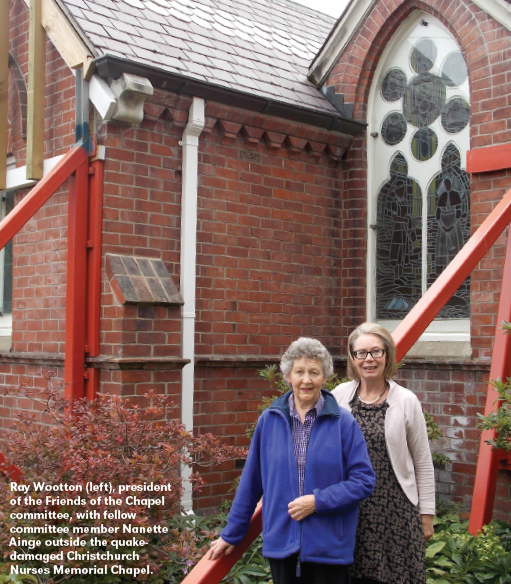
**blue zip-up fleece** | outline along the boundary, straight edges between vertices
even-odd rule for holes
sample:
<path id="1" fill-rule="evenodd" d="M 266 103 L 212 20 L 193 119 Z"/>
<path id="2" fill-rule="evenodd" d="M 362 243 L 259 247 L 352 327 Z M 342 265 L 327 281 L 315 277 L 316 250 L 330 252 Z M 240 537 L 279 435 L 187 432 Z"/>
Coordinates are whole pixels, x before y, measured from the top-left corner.
<path id="1" fill-rule="evenodd" d="M 315 494 L 316 512 L 297 522 L 288 515 L 288 504 L 299 496 L 299 490 L 288 402 L 290 392 L 277 399 L 260 417 L 252 441 L 244 470 L 226 525 L 220 536 L 229 544 L 237 545 L 244 536 L 257 503 L 263 495 L 263 556 L 271 558 L 284 558 L 300 551 L 300 561 L 330 564 L 352 564 L 359 503 L 371 494 L 375 483 L 375 477 L 361 430 L 351 413 L 337 405 L 335 398 L 328 391 L 322 390 L 325 400 L 324 409 L 315 421 L 310 437 L 307 453 L 304 488 L 304 494 Z"/>

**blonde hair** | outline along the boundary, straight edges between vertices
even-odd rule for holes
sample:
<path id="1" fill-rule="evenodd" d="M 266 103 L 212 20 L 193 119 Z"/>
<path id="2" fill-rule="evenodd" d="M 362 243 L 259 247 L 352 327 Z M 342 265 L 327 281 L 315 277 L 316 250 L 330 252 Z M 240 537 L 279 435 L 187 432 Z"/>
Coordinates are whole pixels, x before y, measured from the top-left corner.
<path id="1" fill-rule="evenodd" d="M 348 349 L 347 372 L 349 378 L 353 380 L 360 380 L 354 360 L 353 353 L 355 342 L 361 335 L 368 334 L 376 336 L 381 339 L 384 345 L 386 360 L 384 375 L 386 379 L 392 379 L 397 373 L 396 348 L 395 343 L 389 331 L 382 326 L 375 323 L 366 322 L 357 327 L 350 335 L 348 339 Z"/>

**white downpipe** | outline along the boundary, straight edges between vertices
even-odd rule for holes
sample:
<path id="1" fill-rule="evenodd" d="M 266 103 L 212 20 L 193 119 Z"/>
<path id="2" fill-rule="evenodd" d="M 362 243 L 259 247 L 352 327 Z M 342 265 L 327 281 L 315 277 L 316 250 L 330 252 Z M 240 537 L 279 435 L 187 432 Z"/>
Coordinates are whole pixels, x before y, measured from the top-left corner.
<path id="1" fill-rule="evenodd" d="M 205 101 L 201 98 L 194 97 L 190 107 L 188 121 L 182 137 L 181 143 L 183 150 L 182 183 L 181 226 L 180 292 L 184 302 L 181 311 L 181 357 L 191 361 L 183 367 L 181 378 L 182 385 L 181 398 L 181 418 L 186 430 L 193 432 L 194 384 L 195 329 L 196 267 L 197 215 L 198 165 L 198 149 L 199 137 L 204 127 L 205 121 Z M 186 510 L 192 510 L 192 492 L 191 485 L 188 479 L 192 471 L 191 467 L 185 467 L 182 472 L 184 490 L 182 503 Z"/>

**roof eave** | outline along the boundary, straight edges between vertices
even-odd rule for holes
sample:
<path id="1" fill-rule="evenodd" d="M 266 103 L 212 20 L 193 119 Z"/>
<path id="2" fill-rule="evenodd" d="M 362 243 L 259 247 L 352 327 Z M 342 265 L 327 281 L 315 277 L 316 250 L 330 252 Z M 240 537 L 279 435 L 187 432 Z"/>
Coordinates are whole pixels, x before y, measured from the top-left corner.
<path id="1" fill-rule="evenodd" d="M 322 86 L 337 61 L 339 56 L 347 46 L 360 23 L 365 17 L 371 9 L 376 0 L 351 0 L 344 12 L 339 19 L 309 68 L 308 79 L 318 87 Z"/>
<path id="2" fill-rule="evenodd" d="M 154 87 L 192 96 L 201 97 L 210 101 L 278 117 L 353 136 L 365 130 L 367 124 L 348 119 L 337 113 L 323 112 L 280 101 L 276 99 L 252 95 L 246 92 L 224 87 L 159 68 L 112 55 L 104 55 L 95 60 L 95 72 L 104 78 L 118 78 L 125 72 L 141 76 L 150 80 Z"/>

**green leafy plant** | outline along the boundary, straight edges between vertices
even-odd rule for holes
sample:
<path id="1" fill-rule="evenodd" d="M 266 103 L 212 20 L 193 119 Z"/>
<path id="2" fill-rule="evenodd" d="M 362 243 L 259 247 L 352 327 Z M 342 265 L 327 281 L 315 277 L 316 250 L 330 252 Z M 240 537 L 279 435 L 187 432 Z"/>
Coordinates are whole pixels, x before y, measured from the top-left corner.
<path id="1" fill-rule="evenodd" d="M 272 584 L 271 572 L 268 560 L 262 556 L 262 538 L 260 535 L 252 544 L 244 555 L 236 564 L 227 576 L 222 580 L 222 584 Z"/>
<path id="2" fill-rule="evenodd" d="M 481 583 L 492 584 L 505 584 L 511 582 L 511 526 L 504 522 L 495 521 L 484 527 L 482 532 L 475 537 L 468 532 L 468 522 L 460 519 L 459 515 L 452 511 L 441 516 L 435 518 L 435 533 L 426 546 L 426 556 L 427 584 L 477 584 Z"/>
<path id="3" fill-rule="evenodd" d="M 212 540 L 216 538 L 226 523 L 227 515 L 223 512 L 206 517 L 199 516 L 194 514 L 176 515 L 169 520 L 167 524 L 169 528 L 171 539 L 176 542 L 180 542 L 176 549 L 166 550 L 166 559 L 160 571 L 160 575 L 166 584 L 179 584 L 195 564 L 206 552 L 209 548 Z"/>
<path id="4" fill-rule="evenodd" d="M 443 433 L 431 414 L 424 410 L 423 413 L 425 419 L 428 435 L 428 439 L 431 443 L 443 437 Z M 441 453 L 432 450 L 432 457 L 434 466 L 438 468 L 445 468 L 447 464 L 451 462 L 450 457 Z"/>
<path id="5" fill-rule="evenodd" d="M 492 380 L 492 384 L 499 395 L 498 400 L 500 404 L 496 412 L 492 412 L 487 416 L 478 413 L 479 422 L 478 427 L 483 430 L 496 430 L 496 436 L 494 440 L 487 440 L 487 443 L 497 449 L 501 449 L 507 452 L 511 452 L 511 377 L 505 381 L 499 380 Z"/>
<path id="6" fill-rule="evenodd" d="M 504 381 L 500 379 L 492 380 L 491 383 L 500 396 L 495 400 L 499 402 L 499 407 L 496 412 L 492 412 L 487 416 L 478 413 L 479 422 L 478 427 L 483 430 L 496 430 L 496 436 L 494 440 L 487 440 L 487 443 L 497 449 L 501 449 L 511 454 L 511 377 Z M 508 335 L 511 331 L 511 324 L 506 322 L 502 325 L 504 330 Z"/>

